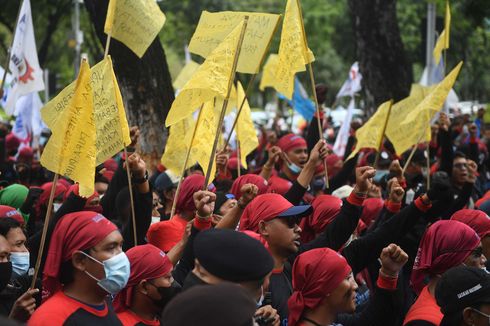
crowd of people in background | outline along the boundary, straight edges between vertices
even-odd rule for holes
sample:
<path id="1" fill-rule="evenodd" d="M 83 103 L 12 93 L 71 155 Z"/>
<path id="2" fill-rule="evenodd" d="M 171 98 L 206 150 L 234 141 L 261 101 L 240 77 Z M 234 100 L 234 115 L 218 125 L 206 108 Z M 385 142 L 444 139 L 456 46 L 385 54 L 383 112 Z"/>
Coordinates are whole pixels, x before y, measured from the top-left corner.
<path id="1" fill-rule="evenodd" d="M 243 168 L 233 150 L 219 151 L 216 158 L 217 171 L 212 183 L 205 187 L 205 173 L 198 164 L 187 169 L 176 196 L 180 171 L 171 171 L 160 165 L 152 172 L 134 148 L 138 148 L 138 128 L 131 128 L 132 142 L 128 156 L 121 153 L 97 167 L 94 194 L 86 199 L 79 195 L 78 185 L 61 177 L 54 186 L 53 213 L 45 224 L 54 176 L 38 162 L 45 140 L 35 150 L 14 136 L 8 123 L 0 126 L 0 325 L 165 325 L 253 326 L 401 325 L 412 326 L 435 325 L 488 325 L 490 318 L 490 275 L 487 271 L 490 255 L 490 129 L 482 121 L 484 109 L 475 116 L 466 115 L 450 117 L 442 112 L 432 126 L 432 141 L 398 156 L 386 139 L 379 154 L 375 149 L 363 149 L 350 160 L 344 161 L 355 147 L 358 124 L 353 124 L 345 153 L 341 157 L 332 153 L 331 139 L 323 140 L 317 127 L 319 119 L 325 131 L 330 128 L 327 116 L 317 114 L 300 135 L 261 127 L 259 147 L 247 157 L 248 169 Z M 320 103 L 324 101 L 326 89 L 317 88 Z M 128 185 L 126 164 L 131 173 L 132 189 Z M 33 280 L 37 260 L 40 264 L 38 278 Z M 133 225 L 130 189 L 133 197 L 135 217 Z"/>

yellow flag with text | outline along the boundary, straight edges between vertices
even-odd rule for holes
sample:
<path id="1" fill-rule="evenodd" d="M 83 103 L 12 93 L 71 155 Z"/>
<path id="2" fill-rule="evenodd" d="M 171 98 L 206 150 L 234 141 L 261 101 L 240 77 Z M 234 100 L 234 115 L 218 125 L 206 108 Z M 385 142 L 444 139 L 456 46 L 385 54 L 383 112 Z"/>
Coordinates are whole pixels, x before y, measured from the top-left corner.
<path id="1" fill-rule="evenodd" d="M 276 54 L 270 54 L 267 61 L 266 62 L 263 69 L 259 88 L 262 92 L 267 87 L 275 87 L 273 86 L 277 84 L 275 74 L 278 64 L 278 55 Z"/>
<path id="2" fill-rule="evenodd" d="M 202 108 L 197 122 L 196 133 L 194 140 L 191 146 L 191 156 L 194 163 L 197 161 L 203 169 L 205 175 L 208 168 L 214 142 L 218 120 L 215 116 L 214 101 L 212 100 L 205 103 Z M 209 182 L 211 183 L 214 179 L 216 172 L 216 165 L 214 161 L 212 163 L 210 178 Z"/>
<path id="3" fill-rule="evenodd" d="M 181 90 L 174 101 L 168 114 L 166 120 L 167 127 L 172 125 L 187 117 L 199 108 L 204 103 L 210 101 L 217 96 L 226 98 L 230 81 L 232 77 L 232 67 L 243 24 L 241 21 L 235 28 L 211 54 L 207 58 Z"/>
<path id="4" fill-rule="evenodd" d="M 111 58 L 109 56 L 91 68 L 90 82 L 92 88 L 94 109 L 93 110 L 94 119 L 96 127 L 96 164 L 98 165 L 116 154 L 131 143 L 128 124 L 120 90 L 113 69 Z M 64 123 L 61 118 L 61 114 L 67 106 L 75 91 L 76 81 L 69 85 L 53 99 L 42 108 L 41 113 L 43 119 L 50 129 L 56 128 L 60 123 Z"/>
<path id="5" fill-rule="evenodd" d="M 311 62 L 315 59 L 311 50 L 307 47 L 306 36 L 304 31 L 303 20 L 301 14 L 301 9 L 299 6 L 299 0 L 288 0 L 282 27 L 281 39 L 278 54 L 278 65 L 275 75 L 277 83 L 274 87 L 280 93 L 291 100 L 294 88 L 294 76 L 297 72 L 305 70 L 305 65 Z"/>
<path id="6" fill-rule="evenodd" d="M 280 15 L 254 12 L 233 12 L 229 11 L 212 13 L 207 11 L 203 11 L 196 29 L 189 45 L 189 51 L 207 58 L 211 53 L 236 26 L 242 22 L 245 16 L 249 16 L 249 20 L 247 26 L 239 59 L 237 65 L 237 71 L 243 73 L 254 74 L 259 72 L 261 61 L 264 56 L 279 21 Z"/>
<path id="7" fill-rule="evenodd" d="M 385 134 L 394 146 L 396 152 L 399 156 L 406 150 L 410 148 L 413 145 L 417 143 L 422 135 L 422 131 L 415 131 L 411 128 L 400 128 L 405 119 L 428 94 L 431 88 L 422 86 L 419 84 L 413 84 L 410 93 L 408 97 L 396 103 L 392 106 L 390 115 Z"/>
<path id="8" fill-rule="evenodd" d="M 71 98 L 67 101 L 66 106 L 60 114 L 57 125 L 48 125 L 53 133 L 45 148 L 41 157 L 41 163 L 46 169 L 59 174 L 79 183 L 79 191 L 81 196 L 88 197 L 92 195 L 94 191 L 95 166 L 95 159 L 96 151 L 95 146 L 96 130 L 93 117 L 93 109 L 94 111 L 92 88 L 90 84 L 90 68 L 87 62 L 83 60 L 78 77 L 75 83 L 75 88 Z"/>
<path id="9" fill-rule="evenodd" d="M 178 90 L 182 89 L 185 85 L 191 78 L 195 72 L 196 72 L 200 65 L 191 59 L 182 69 L 177 77 L 173 83 L 173 85 L 174 89 Z"/>
<path id="10" fill-rule="evenodd" d="M 246 158 L 259 144 L 257 134 L 252 120 L 250 107 L 246 98 L 244 90 L 240 82 L 238 80 L 237 87 L 237 108 L 238 110 L 243 100 L 246 99 L 237 122 L 236 129 L 236 137 L 239 142 L 240 146 L 240 151 L 241 165 L 245 168 L 247 168 L 247 163 Z"/>
<path id="11" fill-rule="evenodd" d="M 170 127 L 169 134 L 161 161 L 166 168 L 171 170 L 180 175 L 181 173 L 186 167 L 184 167 L 185 160 L 190 144 L 195 125 L 194 119 L 191 115 L 175 124 Z M 196 162 L 190 157 L 188 161 L 188 166 Z"/>
<path id="12" fill-rule="evenodd" d="M 104 32 L 114 38 L 122 42 L 136 54 L 140 58 L 143 56 L 148 48 L 155 39 L 163 26 L 166 19 L 164 14 L 160 9 L 155 0 L 110 0 L 109 4 L 104 28 Z"/>
<path id="13" fill-rule="evenodd" d="M 357 143 L 355 148 L 350 155 L 346 160 L 346 161 L 350 159 L 356 155 L 362 148 L 372 148 L 378 150 L 384 136 L 383 132 L 386 121 L 389 116 L 390 109 L 392 105 L 392 100 L 390 100 L 381 104 L 378 108 L 374 115 L 360 128 L 356 132 Z"/>

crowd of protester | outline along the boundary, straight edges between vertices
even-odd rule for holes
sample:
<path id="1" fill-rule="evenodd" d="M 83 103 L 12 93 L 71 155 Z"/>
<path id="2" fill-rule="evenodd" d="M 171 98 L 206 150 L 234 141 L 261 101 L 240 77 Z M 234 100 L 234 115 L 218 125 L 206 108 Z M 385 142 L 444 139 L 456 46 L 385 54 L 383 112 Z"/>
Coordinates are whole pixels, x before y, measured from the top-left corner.
<path id="1" fill-rule="evenodd" d="M 352 159 L 344 162 L 357 143 L 354 124 L 343 158 L 332 153 L 331 139 L 320 140 L 318 118 L 325 129 L 330 128 L 327 116 L 316 116 L 301 134 L 282 133 L 274 127 L 260 130 L 260 146 L 247 157 L 248 169 L 241 168 L 236 153 L 230 150 L 219 151 L 216 158 L 217 172 L 211 184 L 205 186 L 205 173 L 197 164 L 187 170 L 177 197 L 178 171 L 170 171 L 160 164 L 155 171 L 148 171 L 146 162 L 135 152 L 127 156 L 120 153 L 97 168 L 94 194 L 88 198 L 79 197 L 77 184 L 61 177 L 53 187 L 53 174 L 42 167 L 38 161 L 45 142 L 33 149 L 15 137 L 6 123 L 0 127 L 0 325 L 165 325 L 253 326 L 402 325 L 413 326 L 436 325 L 488 325 L 490 321 L 490 274 L 486 271 L 490 254 L 490 160 L 490 135 L 482 120 L 484 111 L 480 110 L 476 117 L 440 115 L 432 128 L 432 141 L 398 157 L 389 141 L 385 141 L 379 154 L 374 149 L 363 149 Z M 131 173 L 135 218 L 133 223 L 126 165 Z M 45 224 L 51 189 L 54 189 L 53 213 Z M 132 146 L 137 148 L 139 130 L 131 128 Z M 325 87 L 318 87 L 319 101 L 324 101 Z M 37 260 L 40 264 L 38 278 L 33 280 Z M 37 256 L 44 243 L 42 257 Z"/>

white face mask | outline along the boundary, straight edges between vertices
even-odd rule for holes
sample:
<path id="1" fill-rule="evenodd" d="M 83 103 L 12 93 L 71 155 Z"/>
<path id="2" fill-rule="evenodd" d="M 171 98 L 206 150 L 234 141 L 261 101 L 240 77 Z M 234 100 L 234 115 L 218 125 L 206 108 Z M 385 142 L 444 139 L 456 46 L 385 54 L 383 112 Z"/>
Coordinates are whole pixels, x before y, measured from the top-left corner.
<path id="1" fill-rule="evenodd" d="M 62 205 L 61 203 L 53 203 L 53 212 L 56 213 Z"/>
<path id="2" fill-rule="evenodd" d="M 12 264 L 12 271 L 14 276 L 20 276 L 25 274 L 28 272 L 30 265 L 30 256 L 29 252 L 12 252 L 10 256 L 10 260 Z"/>

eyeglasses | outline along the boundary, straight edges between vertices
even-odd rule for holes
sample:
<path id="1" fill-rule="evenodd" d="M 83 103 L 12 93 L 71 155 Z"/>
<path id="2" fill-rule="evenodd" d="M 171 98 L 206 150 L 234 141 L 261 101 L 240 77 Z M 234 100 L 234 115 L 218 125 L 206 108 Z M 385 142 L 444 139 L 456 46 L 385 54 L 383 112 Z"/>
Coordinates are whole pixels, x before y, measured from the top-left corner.
<path id="1" fill-rule="evenodd" d="M 490 324 L 490 315 L 484 313 L 474 308 L 472 308 L 470 309 L 487 318 L 488 318 L 489 322 L 489 326 Z"/>

